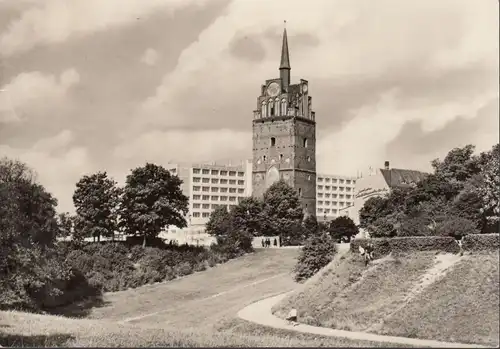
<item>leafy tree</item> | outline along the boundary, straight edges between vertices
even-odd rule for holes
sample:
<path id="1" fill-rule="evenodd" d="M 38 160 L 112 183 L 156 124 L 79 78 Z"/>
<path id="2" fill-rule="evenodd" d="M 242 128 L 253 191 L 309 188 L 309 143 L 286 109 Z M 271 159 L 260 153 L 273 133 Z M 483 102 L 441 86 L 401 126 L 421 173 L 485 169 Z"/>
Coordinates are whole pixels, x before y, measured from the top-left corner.
<path id="1" fill-rule="evenodd" d="M 72 216 L 67 212 L 63 212 L 63 213 L 58 214 L 58 220 L 59 232 L 58 237 L 65 238 L 72 236 L 73 232 L 74 222 L 74 217 Z"/>
<path id="2" fill-rule="evenodd" d="M 367 230 L 380 218 L 384 217 L 391 213 L 388 207 L 389 203 L 386 197 L 375 196 L 370 198 L 364 203 L 363 207 L 359 210 L 360 227 Z"/>
<path id="3" fill-rule="evenodd" d="M 320 228 L 319 224 L 315 215 L 308 215 L 304 220 L 303 222 L 304 230 L 308 237 L 309 236 L 316 235 L 320 232 Z"/>
<path id="4" fill-rule="evenodd" d="M 35 181 L 36 175 L 26 164 L 18 161 L 2 158 L 0 161 L 0 184 L 2 187 L 3 197 L 2 204 L 9 208 L 12 216 L 6 216 L 4 222 L 10 226 L 7 230 L 11 231 L 18 236 L 18 241 L 23 241 L 23 245 L 34 243 L 42 247 L 50 246 L 54 243 L 58 232 L 56 213 L 57 200 L 41 185 Z"/>
<path id="5" fill-rule="evenodd" d="M 239 204 L 234 207 L 229 213 L 231 222 L 233 229 L 238 230 L 249 232 L 252 236 L 261 236 L 265 225 L 265 220 L 263 214 L 263 203 L 254 197 L 248 197 L 241 200 Z"/>
<path id="6" fill-rule="evenodd" d="M 304 215 L 297 192 L 283 180 L 280 180 L 269 187 L 263 196 L 263 210 L 262 212 L 267 221 L 265 235 L 268 236 L 281 236 L 285 238 L 290 235 L 292 230 L 296 230 L 297 224 L 301 225 Z"/>
<path id="7" fill-rule="evenodd" d="M 296 265 L 294 269 L 295 277 L 296 281 L 302 281 L 311 277 L 333 260 L 336 253 L 336 249 L 335 242 L 327 233 L 319 235 L 314 235 L 310 237 L 302 248 Z"/>
<path id="8" fill-rule="evenodd" d="M 446 217 L 446 219 L 436 225 L 436 235 L 447 236 L 451 236 L 457 239 L 461 239 L 463 236 L 471 234 L 476 234 L 480 232 L 477 226 L 476 222 L 466 218 L 454 215 Z"/>
<path id="9" fill-rule="evenodd" d="M 160 232 L 170 225 L 174 225 L 180 228 L 186 227 L 187 223 L 185 217 L 188 211 L 188 199 L 182 192 L 180 187 L 183 182 L 176 176 L 171 175 L 169 171 L 162 167 L 148 162 L 145 166 L 134 169 L 131 174 L 127 176 L 121 203 L 121 225 L 126 232 L 130 234 L 143 237 L 143 246 L 145 246 L 147 237 L 157 237 Z"/>
<path id="10" fill-rule="evenodd" d="M 352 219 L 346 216 L 339 216 L 330 222 L 329 232 L 334 241 L 341 242 L 342 238 L 346 238 L 349 242 L 353 236 L 359 233 L 359 230 Z"/>
<path id="11" fill-rule="evenodd" d="M 500 143 L 498 143 L 493 146 L 491 150 L 480 154 L 480 160 L 481 174 L 478 178 L 479 183 L 476 186 L 479 197 L 481 197 L 483 202 L 483 211 L 486 219 L 491 222 L 498 222 L 500 218 Z"/>
<path id="12" fill-rule="evenodd" d="M 395 217 L 387 216 L 376 220 L 374 223 L 369 226 L 367 230 L 369 231 L 371 237 L 377 238 L 386 237 L 393 237 L 397 235 L 397 227 L 394 218 Z"/>
<path id="13" fill-rule="evenodd" d="M 114 234 L 118 227 L 118 207 L 120 200 L 120 194 L 121 190 L 117 187 L 117 183 L 113 179 L 109 178 L 106 172 L 98 172 L 89 176 L 83 176 L 76 185 L 76 189 L 73 196 L 73 202 L 76 209 L 76 213 L 84 223 L 82 227 L 83 234 L 87 236 L 92 236 L 100 240 L 100 236 L 110 237 L 114 238 Z"/>
<path id="14" fill-rule="evenodd" d="M 208 221 L 205 227 L 205 232 L 213 236 L 221 236 L 226 235 L 230 233 L 232 229 L 232 224 L 230 215 L 226 206 L 217 206 L 211 213 Z"/>
<path id="15" fill-rule="evenodd" d="M 480 173 L 480 163 L 478 158 L 474 156 L 475 146 L 470 144 L 460 148 L 455 148 L 449 151 L 444 160 L 435 159 L 431 163 L 434 169 L 434 173 L 436 176 L 444 178 L 448 182 L 454 184 L 463 183 L 475 174 Z"/>

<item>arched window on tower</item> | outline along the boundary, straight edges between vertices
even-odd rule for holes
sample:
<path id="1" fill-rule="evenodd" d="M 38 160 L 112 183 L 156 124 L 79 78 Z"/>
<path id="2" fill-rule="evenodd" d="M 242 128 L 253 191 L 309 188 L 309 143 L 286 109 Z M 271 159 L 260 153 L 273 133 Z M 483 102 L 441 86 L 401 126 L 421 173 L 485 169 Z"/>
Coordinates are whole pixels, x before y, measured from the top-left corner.
<path id="1" fill-rule="evenodd" d="M 261 111 L 261 117 L 263 118 L 267 116 L 267 112 L 266 103 L 265 101 L 262 102 Z"/>
<path id="2" fill-rule="evenodd" d="M 280 115 L 279 110 L 280 112 L 280 105 L 279 98 L 276 98 L 274 104 L 275 114 L 276 116 Z"/>
<path id="3" fill-rule="evenodd" d="M 282 99 L 281 104 L 281 115 L 286 116 L 287 114 L 287 104 L 286 99 Z"/>
<path id="4" fill-rule="evenodd" d="M 273 100 L 271 98 L 268 103 L 268 116 L 274 116 L 276 111 L 275 112 Z"/>
<path id="5" fill-rule="evenodd" d="M 303 143 L 303 147 L 307 148 L 308 146 L 308 139 L 306 138 L 304 138 Z"/>

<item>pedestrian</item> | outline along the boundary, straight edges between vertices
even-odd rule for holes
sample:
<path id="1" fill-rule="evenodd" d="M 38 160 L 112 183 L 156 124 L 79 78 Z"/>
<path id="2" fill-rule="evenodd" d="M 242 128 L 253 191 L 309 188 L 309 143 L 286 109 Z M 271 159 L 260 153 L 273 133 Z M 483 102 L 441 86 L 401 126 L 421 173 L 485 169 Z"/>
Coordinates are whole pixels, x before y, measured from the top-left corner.
<path id="1" fill-rule="evenodd" d="M 270 239 L 268 238 L 266 238 L 266 247 L 269 247 L 270 245 Z"/>
<path id="2" fill-rule="evenodd" d="M 265 246 L 265 241 L 262 237 L 261 242 L 261 244 L 264 249 Z"/>
<path id="3" fill-rule="evenodd" d="M 274 238 L 274 246 L 277 247 L 278 243 L 277 245 L 277 240 L 278 239 Z"/>
<path id="4" fill-rule="evenodd" d="M 286 319 L 288 323 L 288 325 L 292 325 L 294 326 L 298 325 L 297 320 L 297 310 L 294 308 L 292 308 L 289 313 Z"/>
<path id="5" fill-rule="evenodd" d="M 365 262 L 365 266 L 368 265 L 369 262 L 373 260 L 374 247 L 372 243 L 368 243 L 365 248 L 359 246 L 359 249 L 361 256 L 364 256 Z"/>

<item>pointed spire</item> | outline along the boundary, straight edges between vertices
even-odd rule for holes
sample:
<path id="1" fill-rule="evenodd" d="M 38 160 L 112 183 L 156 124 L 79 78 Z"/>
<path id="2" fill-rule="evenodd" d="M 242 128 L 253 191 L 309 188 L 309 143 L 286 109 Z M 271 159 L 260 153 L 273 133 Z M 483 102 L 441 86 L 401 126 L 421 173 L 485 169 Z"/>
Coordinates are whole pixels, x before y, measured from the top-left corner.
<path id="1" fill-rule="evenodd" d="M 281 61 L 279 70 L 280 69 L 291 69 L 290 65 L 289 56 L 288 42 L 287 38 L 286 25 L 286 19 L 284 22 L 284 28 L 282 46 Z"/>

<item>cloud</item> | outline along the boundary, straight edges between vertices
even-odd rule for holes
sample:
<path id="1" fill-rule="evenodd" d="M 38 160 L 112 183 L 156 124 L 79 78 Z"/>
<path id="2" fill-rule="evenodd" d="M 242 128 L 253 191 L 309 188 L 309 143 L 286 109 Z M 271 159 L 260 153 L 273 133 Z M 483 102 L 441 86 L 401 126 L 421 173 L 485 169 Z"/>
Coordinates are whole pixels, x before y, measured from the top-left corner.
<path id="1" fill-rule="evenodd" d="M 308 8 L 306 17 L 303 2 L 284 2 L 232 1 L 224 14 L 203 31 L 194 42 L 181 53 L 176 68 L 165 75 L 162 82 L 143 104 L 131 128 L 135 130 L 146 130 L 151 128 L 214 129 L 229 127 L 239 130 L 249 130 L 252 114 L 261 85 L 267 79 L 277 77 L 283 17 L 287 19 L 293 80 L 309 79 L 318 128 L 318 170 L 352 174 L 358 169 L 384 160 L 387 145 L 396 137 L 405 123 L 414 120 L 421 121 L 424 132 L 432 132 L 444 127 L 458 117 L 471 118 L 486 101 L 498 94 L 498 4 L 494 2 L 473 3 L 466 0 L 454 0 L 409 2 L 396 0 L 367 1 L 323 0 Z M 308 47 L 301 46 L 303 35 L 310 35 Z"/>
<path id="2" fill-rule="evenodd" d="M 151 48 L 148 48 L 143 54 L 140 59 L 142 63 L 152 66 L 156 64 L 159 58 L 159 55 L 157 51 Z"/>
<path id="3" fill-rule="evenodd" d="M 42 2 L 33 2 L 33 6 L 22 14 L 20 18 L 11 22 L 7 29 L 0 37 L 0 52 L 4 55 L 11 55 L 17 52 L 28 50 L 39 44 L 48 44 L 61 43 L 73 37 L 105 30 L 115 26 L 124 25 L 142 19 L 155 12 L 163 10 L 171 13 L 177 9 L 196 4 L 202 4 L 207 0 L 108 0 L 104 2 L 99 0 L 46 0 Z"/>
<path id="4" fill-rule="evenodd" d="M 52 75 L 47 75 L 40 72 L 36 72 L 22 73 L 18 75 L 7 84 L 1 88 L 0 101 L 0 123 L 15 122 L 25 121 L 30 112 L 46 107 L 63 99 L 70 88 L 79 82 L 80 78 L 78 72 L 74 69 L 68 69 L 61 73 L 58 78 Z"/>
<path id="5" fill-rule="evenodd" d="M 459 104 L 452 102 L 442 105 L 423 107 L 416 109 L 402 107 L 398 103 L 398 90 L 392 90 L 380 96 L 379 102 L 375 105 L 361 108 L 356 112 L 357 117 L 345 124 L 341 130 L 326 134 L 318 140 L 318 152 L 317 157 L 318 171 L 325 173 L 336 173 L 350 175 L 365 170 L 370 166 L 374 167 L 381 166 L 385 160 L 390 160 L 393 167 L 403 168 L 408 167 L 413 169 L 428 170 L 430 161 L 437 156 L 443 156 L 453 147 L 470 143 L 482 145 L 477 149 L 483 150 L 491 146 L 498 138 L 498 128 L 495 128 L 496 137 L 489 135 L 487 142 L 484 142 L 484 125 L 490 126 L 498 113 L 498 96 L 486 95 L 477 99 L 475 104 Z M 457 134 L 454 125 L 458 120 L 476 126 L 474 130 L 469 126 L 466 134 Z M 416 133 L 411 136 L 406 128 L 410 123 L 419 125 L 420 137 Z M 427 144 L 429 137 L 434 138 L 432 145 Z M 431 136 L 440 134 L 438 138 Z M 488 113 L 484 115 L 486 107 Z"/>
<path id="6" fill-rule="evenodd" d="M 86 148 L 79 146 L 70 146 L 73 135 L 71 131 L 67 130 L 63 130 L 58 134 L 50 138 L 40 140 L 33 147 L 25 148 L 17 148 L 0 144 L 0 154 L 7 157 L 17 159 L 26 163 L 37 172 L 39 182 L 59 200 L 58 211 L 73 211 L 72 196 L 76 182 L 80 179 L 82 175 L 87 174 L 94 168 Z"/>
<path id="7" fill-rule="evenodd" d="M 162 132 L 160 131 L 151 131 L 116 147 L 113 153 L 113 157 L 134 165 L 142 164 L 148 161 L 160 163 L 166 163 L 167 161 L 188 162 L 192 162 L 228 159 L 240 156 L 245 153 L 250 156 L 252 137 L 250 132 L 238 132 L 227 129 L 222 129 L 218 130 L 207 130 L 189 131 L 175 130 Z"/>

